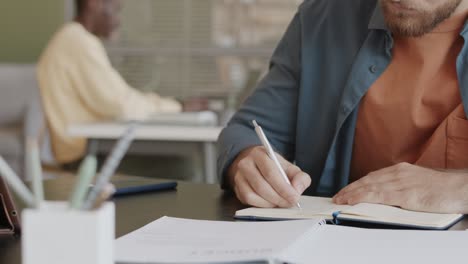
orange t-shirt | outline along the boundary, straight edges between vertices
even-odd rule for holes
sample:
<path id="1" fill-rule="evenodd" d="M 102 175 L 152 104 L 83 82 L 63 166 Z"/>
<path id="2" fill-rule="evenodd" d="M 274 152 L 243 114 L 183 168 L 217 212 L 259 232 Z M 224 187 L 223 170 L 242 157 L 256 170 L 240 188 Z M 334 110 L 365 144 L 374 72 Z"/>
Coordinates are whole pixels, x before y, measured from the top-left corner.
<path id="1" fill-rule="evenodd" d="M 432 32 L 419 38 L 407 38 L 394 36 L 393 58 L 389 66 L 379 79 L 375 82 L 361 101 L 356 128 L 350 179 L 353 181 L 365 176 L 369 173 L 402 162 L 406 162 L 430 168 L 445 169 L 457 169 L 468 168 L 468 121 L 465 115 L 460 93 L 456 69 L 456 60 L 465 42 L 459 34 L 467 16 L 463 15 L 452 18 L 444 22 Z"/>

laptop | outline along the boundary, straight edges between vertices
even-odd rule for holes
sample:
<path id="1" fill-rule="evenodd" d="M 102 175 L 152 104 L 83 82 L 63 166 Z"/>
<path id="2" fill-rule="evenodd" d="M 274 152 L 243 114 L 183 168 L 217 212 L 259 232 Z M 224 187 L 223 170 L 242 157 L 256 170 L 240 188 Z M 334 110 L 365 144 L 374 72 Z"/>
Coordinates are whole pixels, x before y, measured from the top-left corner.
<path id="1" fill-rule="evenodd" d="M 0 235 L 9 235 L 18 234 L 20 231 L 20 226 L 19 215 L 13 200 L 11 193 L 2 178 L 0 176 Z"/>

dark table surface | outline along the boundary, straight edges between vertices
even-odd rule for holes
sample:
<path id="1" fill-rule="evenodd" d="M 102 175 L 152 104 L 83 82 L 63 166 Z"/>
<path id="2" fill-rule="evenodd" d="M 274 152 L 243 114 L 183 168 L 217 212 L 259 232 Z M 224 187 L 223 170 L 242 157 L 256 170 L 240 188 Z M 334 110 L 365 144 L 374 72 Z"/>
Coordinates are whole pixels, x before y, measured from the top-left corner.
<path id="1" fill-rule="evenodd" d="M 180 182 L 176 191 L 168 191 L 123 197 L 115 199 L 116 209 L 116 236 L 120 237 L 145 225 L 163 216 L 167 216 L 185 218 L 205 220 L 213 220 L 234 221 L 233 216 L 235 211 L 245 207 L 235 198 L 231 195 L 223 192 L 218 185 L 198 184 L 184 182 Z M 0 236 L 0 264 L 21 264 L 21 243 L 19 237 L 5 236 Z M 62 178 L 63 179 L 45 181 L 46 198 L 50 200 L 60 200 L 67 199 L 75 181 L 72 177 Z M 450 229 L 453 230 L 464 230 L 468 229 L 468 219 L 465 219 Z M 117 181 L 133 180 L 136 177 L 122 177 L 117 177 Z"/>

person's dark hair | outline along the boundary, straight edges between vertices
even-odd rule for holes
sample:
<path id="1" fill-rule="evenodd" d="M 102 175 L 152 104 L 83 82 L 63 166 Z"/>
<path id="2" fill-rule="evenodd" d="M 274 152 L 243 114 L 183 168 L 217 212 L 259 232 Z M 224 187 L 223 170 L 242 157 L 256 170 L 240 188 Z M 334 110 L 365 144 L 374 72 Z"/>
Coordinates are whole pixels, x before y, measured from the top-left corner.
<path id="1" fill-rule="evenodd" d="M 75 0 L 75 14 L 77 15 L 81 15 L 84 10 L 87 0 Z"/>

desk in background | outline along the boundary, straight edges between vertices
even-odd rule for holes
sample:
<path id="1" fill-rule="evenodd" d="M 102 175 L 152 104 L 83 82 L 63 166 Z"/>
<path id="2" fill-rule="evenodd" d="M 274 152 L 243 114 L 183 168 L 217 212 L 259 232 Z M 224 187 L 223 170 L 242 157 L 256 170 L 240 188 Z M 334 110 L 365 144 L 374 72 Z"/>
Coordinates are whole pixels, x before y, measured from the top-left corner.
<path id="1" fill-rule="evenodd" d="M 223 128 L 218 126 L 214 127 L 194 126 L 180 126 L 148 124 L 144 124 L 136 129 L 135 141 L 128 152 L 135 154 L 148 155 L 153 155 L 157 154 L 164 155 L 179 155 L 189 153 L 194 151 L 203 153 L 203 182 L 208 183 L 217 183 L 216 170 L 216 141 Z M 99 123 L 75 125 L 70 127 L 69 132 L 70 136 L 86 138 L 90 140 L 97 141 L 99 146 L 99 151 L 109 151 L 115 142 L 123 133 L 127 126 L 124 122 L 109 122 L 107 123 Z"/>

